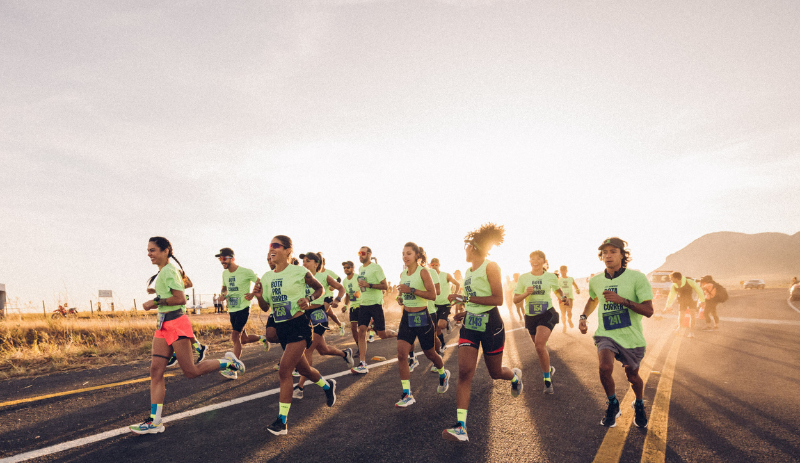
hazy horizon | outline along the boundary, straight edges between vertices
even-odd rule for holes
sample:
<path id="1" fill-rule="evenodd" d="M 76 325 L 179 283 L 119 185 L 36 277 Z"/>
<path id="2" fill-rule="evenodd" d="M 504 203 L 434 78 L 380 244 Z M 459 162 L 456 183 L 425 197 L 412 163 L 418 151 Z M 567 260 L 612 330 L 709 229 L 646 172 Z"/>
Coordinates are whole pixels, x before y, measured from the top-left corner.
<path id="1" fill-rule="evenodd" d="M 617 235 L 631 243 L 633 267 L 648 272 L 694 240 L 713 231 L 798 233 L 800 217 L 795 211 L 800 163 L 800 27 L 800 3 L 787 1 L 700 3 L 566 1 L 555 4 L 514 1 L 333 1 L 217 4 L 153 1 L 133 4 L 86 1 L 67 4 L 32 2 L 0 3 L 0 82 L 5 91 L 0 96 L 1 279 L 11 300 L 53 306 L 60 297 L 82 308 L 102 290 L 113 290 L 119 307 L 146 300 L 145 281 L 156 271 L 145 255 L 149 236 L 167 236 L 200 294 L 212 294 L 220 290 L 222 268 L 213 256 L 223 247 L 234 248 L 239 264 L 264 274 L 268 241 L 277 233 L 292 236 L 296 252 L 324 251 L 329 267 L 341 275 L 342 260 L 356 261 L 359 246 L 370 245 L 391 282 L 402 269 L 402 244 L 412 240 L 440 259 L 444 271 L 464 270 L 463 236 L 488 221 L 506 225 L 506 243 L 491 253 L 506 274 L 529 271 L 528 253 L 541 248 L 552 266 L 569 265 L 571 276 L 586 276 L 603 268 L 595 250 L 604 238 Z"/>

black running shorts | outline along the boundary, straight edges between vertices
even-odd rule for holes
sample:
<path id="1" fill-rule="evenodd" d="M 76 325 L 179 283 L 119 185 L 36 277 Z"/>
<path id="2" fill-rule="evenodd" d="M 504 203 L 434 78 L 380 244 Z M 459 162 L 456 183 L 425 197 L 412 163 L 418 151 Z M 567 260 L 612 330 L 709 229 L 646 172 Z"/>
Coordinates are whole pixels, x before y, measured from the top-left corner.
<path id="1" fill-rule="evenodd" d="M 436 305 L 436 316 L 437 320 L 447 320 L 451 313 L 451 304 L 445 304 L 443 305 Z"/>
<path id="2" fill-rule="evenodd" d="M 397 336 L 398 340 L 406 341 L 413 346 L 416 339 L 419 339 L 420 345 L 423 351 L 426 351 L 434 348 L 435 340 L 435 322 L 426 309 L 421 312 L 412 313 L 405 310 L 403 312 Z M 425 324 L 421 326 L 410 327 L 410 319 L 416 324 Z M 419 323 L 413 321 L 416 319 Z"/>
<path id="3" fill-rule="evenodd" d="M 481 346 L 485 356 L 497 355 L 502 353 L 504 349 L 505 333 L 503 321 L 496 306 L 489 311 L 484 313 L 488 315 L 486 330 L 482 332 L 466 328 L 466 322 L 460 330 L 458 347 L 468 346 L 477 349 Z"/>
<path id="4" fill-rule="evenodd" d="M 229 316 L 233 331 L 242 332 L 249 318 L 250 311 L 249 307 L 239 311 L 231 312 L 229 310 Z"/>
<path id="5" fill-rule="evenodd" d="M 310 320 L 305 316 L 299 316 L 284 322 L 276 323 L 276 330 L 281 346 L 284 350 L 287 344 L 305 340 L 306 344 L 306 348 L 310 347 L 312 340 L 312 330 Z"/>
<path id="6" fill-rule="evenodd" d="M 560 318 L 558 313 L 553 307 L 543 313 L 535 316 L 525 315 L 525 326 L 531 335 L 535 337 L 536 331 L 538 326 L 546 326 L 551 332 L 557 323 L 558 325 Z"/>
<path id="7" fill-rule="evenodd" d="M 373 322 L 374 331 L 385 331 L 385 320 L 382 305 L 378 304 L 373 305 L 363 305 L 359 308 L 358 315 L 358 326 L 369 326 L 370 320 L 374 321 Z"/>
<path id="8" fill-rule="evenodd" d="M 354 308 L 352 306 L 349 310 L 349 319 L 351 323 L 358 323 L 359 306 Z"/>

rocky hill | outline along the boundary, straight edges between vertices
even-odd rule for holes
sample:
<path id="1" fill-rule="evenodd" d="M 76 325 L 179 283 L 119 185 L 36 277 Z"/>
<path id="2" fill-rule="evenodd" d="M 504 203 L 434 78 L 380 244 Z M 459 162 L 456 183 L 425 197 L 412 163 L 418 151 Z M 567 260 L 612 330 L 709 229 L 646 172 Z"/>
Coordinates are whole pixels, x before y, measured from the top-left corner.
<path id="1" fill-rule="evenodd" d="M 738 284 L 742 280 L 754 278 L 764 279 L 769 286 L 788 286 L 792 276 L 800 276 L 800 232 L 793 235 L 778 233 L 769 233 L 749 234 L 730 232 L 717 232 L 702 236 L 679 251 L 668 256 L 665 263 L 657 270 L 675 270 L 694 277 L 710 274 L 718 281 L 724 284 Z"/>

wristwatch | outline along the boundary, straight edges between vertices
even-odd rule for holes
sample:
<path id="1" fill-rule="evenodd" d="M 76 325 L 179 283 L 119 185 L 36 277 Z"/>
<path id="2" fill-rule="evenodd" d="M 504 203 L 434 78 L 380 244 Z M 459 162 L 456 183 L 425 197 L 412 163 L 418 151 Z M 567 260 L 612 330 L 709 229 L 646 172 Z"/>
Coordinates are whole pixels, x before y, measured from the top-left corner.
<path id="1" fill-rule="evenodd" d="M 416 288 L 411 288 L 410 291 L 411 295 L 414 296 L 416 292 Z"/>
<path id="2" fill-rule="evenodd" d="M 579 318 L 581 320 L 585 320 L 583 321 L 587 320 L 587 316 L 583 314 L 581 314 Z"/>

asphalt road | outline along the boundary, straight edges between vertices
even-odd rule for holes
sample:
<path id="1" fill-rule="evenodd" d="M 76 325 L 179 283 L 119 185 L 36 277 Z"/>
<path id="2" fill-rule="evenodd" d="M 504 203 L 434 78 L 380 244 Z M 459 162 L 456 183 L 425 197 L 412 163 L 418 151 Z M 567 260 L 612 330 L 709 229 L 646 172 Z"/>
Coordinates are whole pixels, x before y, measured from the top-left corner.
<path id="1" fill-rule="evenodd" d="M 338 375 L 337 404 L 328 409 L 322 390 L 309 384 L 304 399 L 294 401 L 289 415 L 287 436 L 274 437 L 264 429 L 278 416 L 277 373 L 272 368 L 282 354 L 278 345 L 266 354 L 261 348 L 246 346 L 243 357 L 248 372 L 233 382 L 215 373 L 189 381 L 177 369 L 169 371 L 165 410 L 165 433 L 140 436 L 123 431 L 126 426 L 140 421 L 149 414 L 148 364 L 144 363 L 0 382 L 0 413 L 4 421 L 0 437 L 0 461 L 205 461 L 209 462 L 260 461 L 551 461 L 555 462 L 628 461 L 725 462 L 737 461 L 796 462 L 800 456 L 800 398 L 796 392 L 800 379 L 800 314 L 787 305 L 785 289 L 756 291 L 731 291 L 731 299 L 718 310 L 723 319 L 719 332 L 696 331 L 695 338 L 672 329 L 678 324 L 674 315 L 644 321 L 648 350 L 641 374 L 647 374 L 645 405 L 651 420 L 648 430 L 625 426 L 633 411 L 625 406 L 631 398 L 622 368 L 614 369 L 618 395 L 623 403 L 620 425 L 610 430 L 598 425 L 605 409 L 605 396 L 598 380 L 596 351 L 590 335 L 580 335 L 576 327 L 563 334 L 559 324 L 549 343 L 556 395 L 543 396 L 541 375 L 532 341 L 519 322 L 507 319 L 505 365 L 522 368 L 525 387 L 521 397 L 512 398 L 508 382 L 491 380 L 481 360 L 474 378 L 468 420 L 469 444 L 443 441 L 441 431 L 455 422 L 455 393 L 457 373 L 457 349 L 448 349 L 444 359 L 454 378 L 447 394 L 436 394 L 437 376 L 428 372 L 429 362 L 421 356 L 421 367 L 412 373 L 411 384 L 417 403 L 405 410 L 393 407 L 401 392 L 396 362 L 372 363 L 369 375 L 350 375 L 342 359 L 316 357 L 316 365 L 325 376 Z M 369 344 L 369 356 L 396 357 L 396 342 L 387 340 Z M 349 336 L 328 335 L 328 341 L 340 347 L 354 347 Z M 42 396 L 114 384 L 123 384 L 48 398 Z M 456 330 L 446 336 L 449 344 L 457 341 Z M 225 352 L 211 352 L 210 358 L 218 358 Z M 591 317 L 590 334 L 597 322 Z"/>

